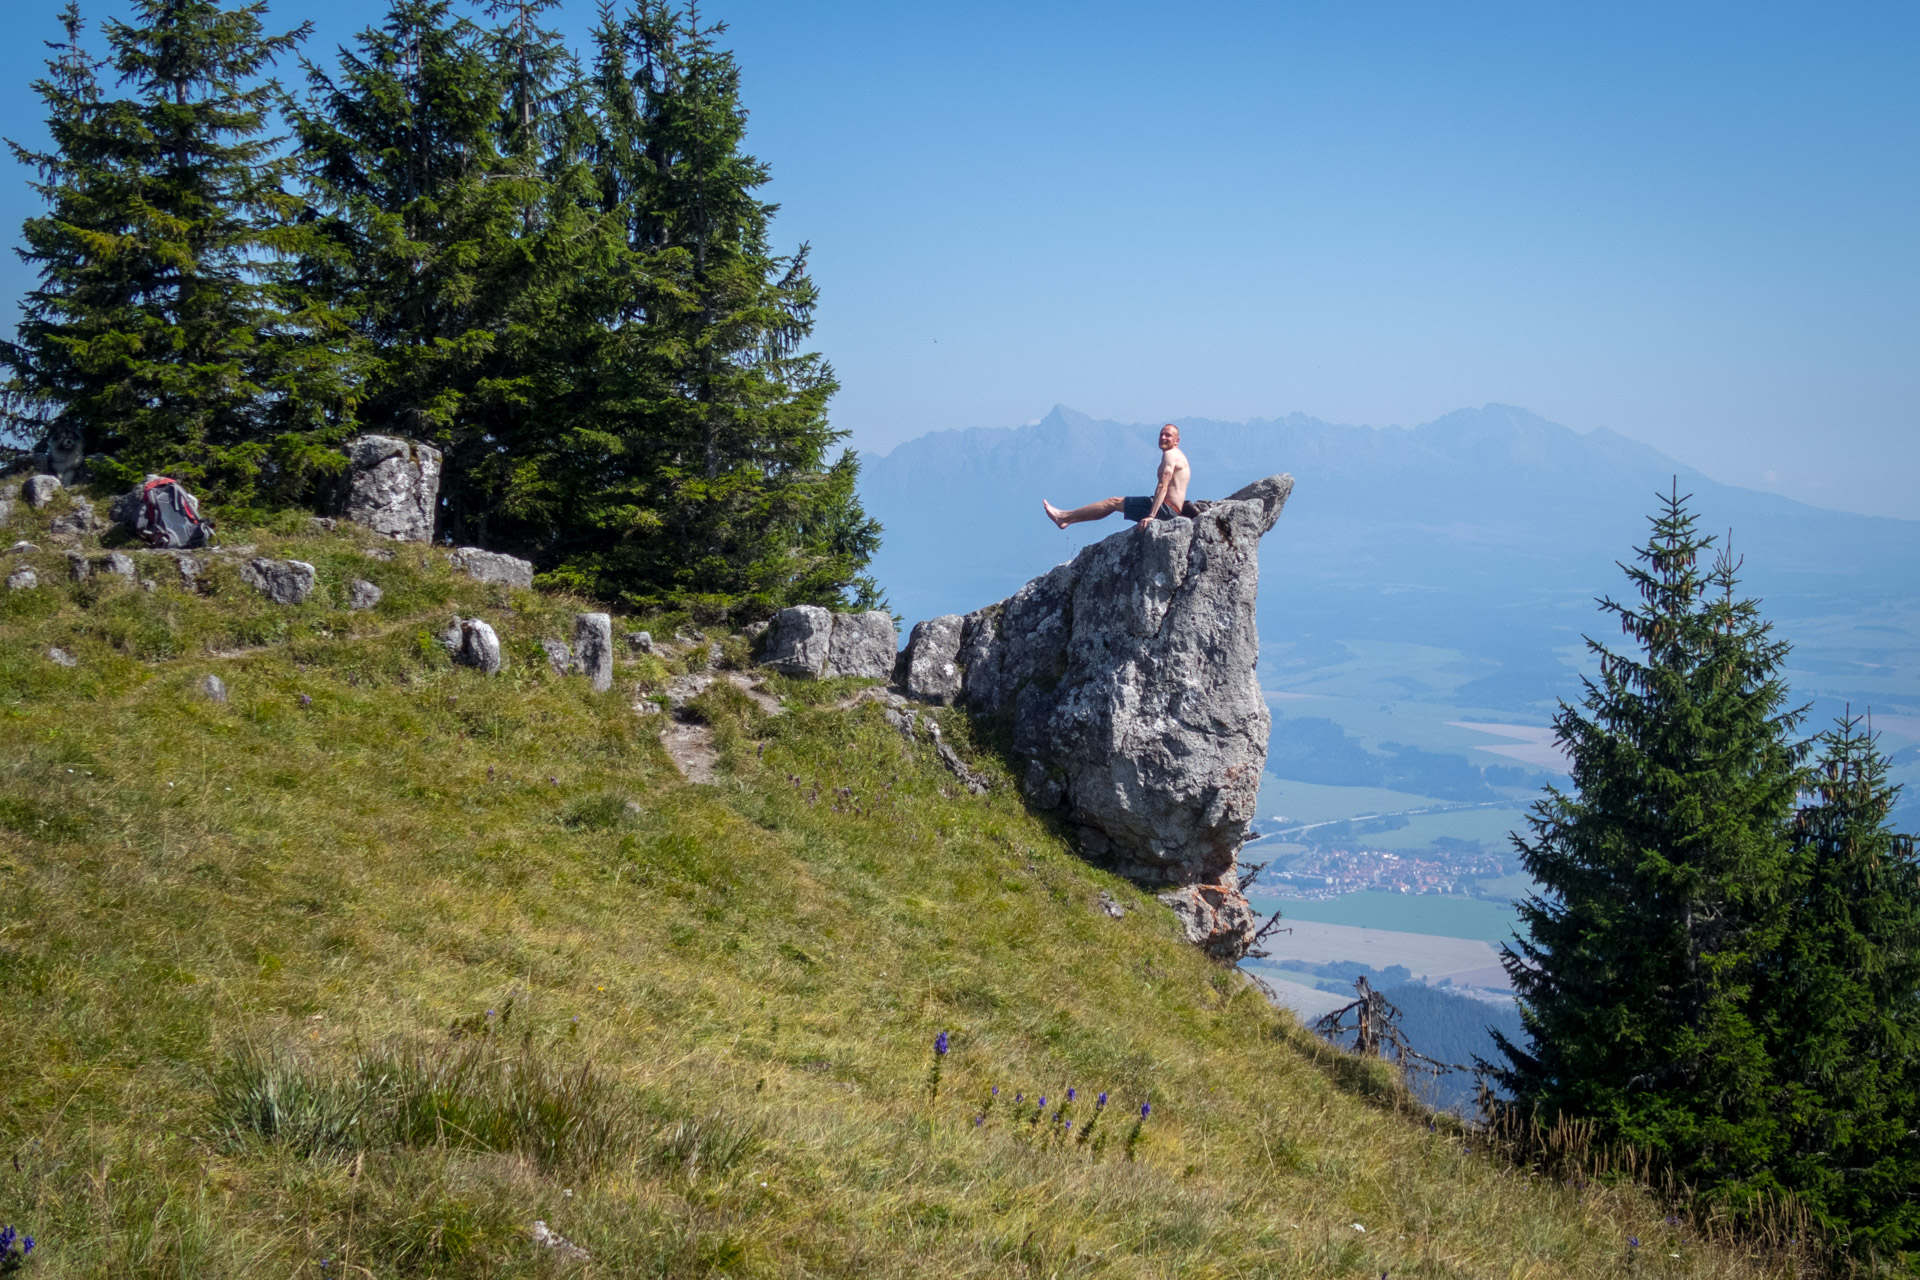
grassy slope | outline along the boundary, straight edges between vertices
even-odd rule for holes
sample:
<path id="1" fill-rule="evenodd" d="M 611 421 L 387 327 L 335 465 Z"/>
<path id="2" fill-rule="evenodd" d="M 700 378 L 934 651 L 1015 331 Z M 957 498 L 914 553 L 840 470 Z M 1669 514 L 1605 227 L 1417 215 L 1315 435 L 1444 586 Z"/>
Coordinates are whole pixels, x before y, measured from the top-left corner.
<path id="1" fill-rule="evenodd" d="M 389 564 L 292 522 L 236 538 L 319 565 L 323 598 L 289 610 L 263 603 L 224 565 L 190 593 L 160 560 L 153 594 L 101 577 L 73 585 L 57 553 L 30 554 L 43 586 L 0 595 L 0 1217 L 41 1238 L 29 1274 L 51 1276 L 621 1275 L 1456 1276 L 1753 1275 L 1787 1270 L 1685 1242 L 1637 1192 L 1557 1187 L 1500 1166 L 1404 1110 L 1382 1068 L 1339 1058 L 1177 939 L 1170 915 L 1132 887 L 1087 866 L 1003 787 L 976 800 L 871 707 L 807 709 L 833 690 L 794 686 L 780 718 L 713 694 L 724 772 L 720 786 L 684 786 L 632 701 L 666 666 L 624 663 L 608 696 L 550 674 L 535 642 L 567 634 L 575 601 L 453 580 L 438 551 L 407 547 Z M 451 666 L 429 637 L 455 605 L 498 626 L 512 666 L 493 680 Z M 1014 1116 L 1014 1092 L 1059 1099 L 1072 1084 L 1083 1131 L 1094 1092 L 1113 1095 L 1102 1144 L 1063 1140 Z M 387 589 L 371 614 L 339 608 L 350 574 Z M 537 1218 L 592 1252 L 582 1263 L 532 1243 Z M 937 1096 L 930 1096 L 931 1040 L 953 1032 Z M 1127 1122 L 1145 1099 L 1155 1107 L 1130 1163 Z M 1117 922 L 1093 909 L 1101 888 L 1136 908 Z M 195 694 L 207 672 L 231 686 L 226 706 Z M 36 536 L 47 514 L 18 513 L 8 536 Z M 46 660 L 53 643 L 80 657 L 72 670 Z"/>

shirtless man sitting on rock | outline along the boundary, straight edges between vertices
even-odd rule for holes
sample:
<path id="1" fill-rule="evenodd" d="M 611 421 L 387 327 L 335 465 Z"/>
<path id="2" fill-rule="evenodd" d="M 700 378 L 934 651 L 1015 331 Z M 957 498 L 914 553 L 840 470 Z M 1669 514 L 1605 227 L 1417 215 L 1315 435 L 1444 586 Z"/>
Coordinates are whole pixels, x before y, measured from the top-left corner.
<path id="1" fill-rule="evenodd" d="M 1164 454 L 1158 470 L 1156 490 L 1152 497 L 1112 497 L 1070 510 L 1059 510 L 1043 499 L 1043 509 L 1048 519 L 1062 529 L 1074 523 L 1100 520 L 1118 511 L 1124 511 L 1125 519 L 1137 521 L 1143 527 L 1154 519 L 1175 519 L 1185 513 L 1186 499 L 1191 474 L 1188 459 L 1179 448 L 1180 432 L 1177 426 L 1168 422 L 1160 431 L 1158 445 Z"/>

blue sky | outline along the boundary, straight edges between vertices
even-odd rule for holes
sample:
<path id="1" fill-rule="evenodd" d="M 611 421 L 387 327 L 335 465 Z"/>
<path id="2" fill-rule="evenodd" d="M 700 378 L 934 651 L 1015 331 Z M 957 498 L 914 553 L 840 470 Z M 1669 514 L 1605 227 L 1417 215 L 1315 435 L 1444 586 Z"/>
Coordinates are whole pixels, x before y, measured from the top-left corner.
<path id="1" fill-rule="evenodd" d="M 1718 478 L 1841 508 L 1920 519 L 1920 9 L 1910 4 L 1187 4 L 806 4 L 727 0 L 705 10 L 728 20 L 745 76 L 752 149 L 773 166 L 782 242 L 810 241 L 824 298 L 816 338 L 845 383 L 834 414 L 862 449 L 879 450 L 932 429 L 1020 424 L 1059 402 L 1119 420 L 1309 414 L 1335 421 L 1413 425 L 1467 404 L 1515 402 L 1582 431 L 1602 425 L 1651 443 Z M 8 136 L 33 139 L 39 110 L 27 87 L 54 27 L 52 0 L 16 0 L 8 9 L 0 105 Z M 381 13 L 368 0 L 279 0 L 277 22 L 315 21 L 317 57 Z M 0 225 L 12 230 L 33 207 L 16 166 L 0 189 Z M 16 298 L 29 277 L 14 262 L 0 264 L 0 290 Z M 592 6 L 570 0 L 561 25 L 584 33 Z"/>

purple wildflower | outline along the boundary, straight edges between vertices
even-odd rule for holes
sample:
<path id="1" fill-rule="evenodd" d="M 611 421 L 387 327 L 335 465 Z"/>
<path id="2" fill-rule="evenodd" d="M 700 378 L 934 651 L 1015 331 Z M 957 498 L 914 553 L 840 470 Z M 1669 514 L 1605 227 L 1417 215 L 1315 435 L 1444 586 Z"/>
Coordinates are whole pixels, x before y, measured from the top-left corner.
<path id="1" fill-rule="evenodd" d="M 1067 1093 L 1067 1101 L 1072 1102 L 1076 1099 L 1077 1091 L 1075 1087 L 1070 1087 Z"/>
<path id="2" fill-rule="evenodd" d="M 936 1054 L 943 1056 L 949 1052 L 949 1040 L 948 1033 L 943 1030 L 936 1036 L 934 1044 Z"/>
<path id="3" fill-rule="evenodd" d="M 1637 1249 L 1640 1245 L 1640 1239 L 1636 1236 L 1629 1236 L 1628 1243 L 1630 1249 Z"/>
<path id="4" fill-rule="evenodd" d="M 1042 1110 L 1044 1110 L 1047 1104 L 1047 1098 L 1042 1094 L 1038 1099 L 1038 1107 Z"/>
<path id="5" fill-rule="evenodd" d="M 307 707 L 311 706 L 312 700 L 309 694 L 303 693 L 299 695 L 299 702 L 302 707 Z"/>
<path id="6" fill-rule="evenodd" d="M 997 1085 L 994 1085 L 991 1090 L 991 1096 L 997 1097 L 1000 1091 Z"/>
<path id="7" fill-rule="evenodd" d="M 1073 1120 L 1066 1120 L 1064 1126 L 1065 1130 L 1070 1133 L 1073 1127 Z"/>
<path id="8" fill-rule="evenodd" d="M 1096 1102 L 1096 1108 L 1103 1108 L 1107 1103 L 1108 1097 L 1107 1093 L 1103 1092 L 1098 1095 Z"/>
<path id="9" fill-rule="evenodd" d="M 980 1127 L 984 1121 L 984 1115 L 976 1115 L 974 1122 L 974 1127 Z"/>
<path id="10" fill-rule="evenodd" d="M 1141 1104 L 1140 1115 L 1143 1120 L 1150 1115 L 1150 1103 L 1144 1102 Z"/>

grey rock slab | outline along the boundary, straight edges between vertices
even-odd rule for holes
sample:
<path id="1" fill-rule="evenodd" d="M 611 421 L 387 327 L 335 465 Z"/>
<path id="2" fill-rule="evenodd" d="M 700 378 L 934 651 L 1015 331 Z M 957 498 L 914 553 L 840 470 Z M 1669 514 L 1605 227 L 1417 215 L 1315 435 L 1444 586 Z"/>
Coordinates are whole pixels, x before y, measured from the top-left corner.
<path id="1" fill-rule="evenodd" d="M 573 647 L 575 668 L 588 679 L 593 692 L 605 692 L 612 687 L 613 658 L 612 621 L 604 611 L 576 614 Z"/>
<path id="2" fill-rule="evenodd" d="M 311 564 L 294 560 L 281 561 L 257 558 L 242 566 L 241 577 L 249 585 L 275 603 L 283 605 L 296 605 L 304 602 L 312 595 L 317 579 L 316 569 Z"/>
<path id="3" fill-rule="evenodd" d="M 40 549 L 37 545 L 26 540 L 17 541 L 8 548 L 8 554 L 22 554 L 36 552 Z"/>
<path id="4" fill-rule="evenodd" d="M 70 668 L 78 666 L 78 659 L 65 649 L 57 647 L 50 647 L 47 651 L 47 658 L 57 665 Z"/>
<path id="5" fill-rule="evenodd" d="M 378 605 L 383 596 L 382 588 L 364 579 L 354 578 L 349 580 L 348 597 L 348 606 L 350 610 L 358 611 L 371 609 Z"/>
<path id="6" fill-rule="evenodd" d="M 656 646 L 650 633 L 645 631 L 627 632 L 625 638 L 629 651 L 635 654 L 652 654 L 656 652 Z"/>
<path id="7" fill-rule="evenodd" d="M 228 690 L 224 681 L 216 675 L 206 674 L 199 683 L 199 691 L 208 701 L 223 704 L 228 701 Z"/>
<path id="8" fill-rule="evenodd" d="M 914 624 L 910 633 L 904 659 L 903 685 L 909 697 L 940 705 L 952 705 L 960 697 L 963 687 L 962 669 L 959 665 L 959 653 L 965 622 L 961 615 L 945 615 Z"/>
<path id="9" fill-rule="evenodd" d="M 442 463 L 441 451 L 413 441 L 382 435 L 363 435 L 347 442 L 349 469 L 340 514 L 382 536 L 398 541 L 431 542 L 434 531 Z"/>
<path id="10" fill-rule="evenodd" d="M 771 619 L 760 663 L 784 674 L 818 677 L 825 671 L 829 657 L 833 627 L 833 613 L 821 607 L 804 605 L 781 610 Z"/>
<path id="11" fill-rule="evenodd" d="M 72 581 L 78 582 L 86 580 L 91 575 L 92 565 L 87 556 L 77 551 L 70 551 L 67 555 L 70 577 Z"/>
<path id="12" fill-rule="evenodd" d="M 137 577 L 136 565 L 132 557 L 125 553 L 116 551 L 108 554 L 105 559 L 104 570 L 109 573 L 129 579 Z"/>
<path id="13" fill-rule="evenodd" d="M 856 613 L 834 613 L 825 673 L 828 677 L 861 677 L 885 680 L 890 677 L 896 659 L 897 637 L 892 617 L 882 609 Z"/>
<path id="14" fill-rule="evenodd" d="M 1011 730 L 1012 750 L 1026 761 L 1022 781 L 1038 803 L 1054 797 L 1032 763 L 1060 785 L 1059 805 L 1090 853 L 1140 882 L 1208 890 L 1182 899 L 1189 934 L 1217 956 L 1251 943 L 1253 914 L 1234 886 L 1237 855 L 1252 821 L 1271 720 L 1254 671 L 1259 647 L 1254 615 L 1260 539 L 1275 525 L 1293 485 L 1290 476 L 1273 476 L 1248 486 L 1196 516 L 1128 528 L 1084 550 L 996 606 L 965 617 L 959 649 L 966 704 L 975 714 L 997 718 Z"/>
<path id="15" fill-rule="evenodd" d="M 515 587 L 531 588 L 534 568 L 531 562 L 508 555 L 472 547 L 457 548 L 450 558 L 450 563 L 455 570 L 481 582 L 502 584 Z"/>
<path id="16" fill-rule="evenodd" d="M 23 483 L 23 494 L 28 504 L 36 509 L 45 508 L 63 487 L 57 476 L 44 474 L 30 477 Z"/>
<path id="17" fill-rule="evenodd" d="M 573 654 L 564 642 L 552 639 L 543 639 L 538 642 L 545 654 L 554 673 L 562 676 L 570 674 L 573 669 Z"/>
<path id="18" fill-rule="evenodd" d="M 36 572 L 31 567 L 21 567 L 12 572 L 6 580 L 9 590 L 16 591 L 31 590 L 37 588 L 39 584 Z"/>

